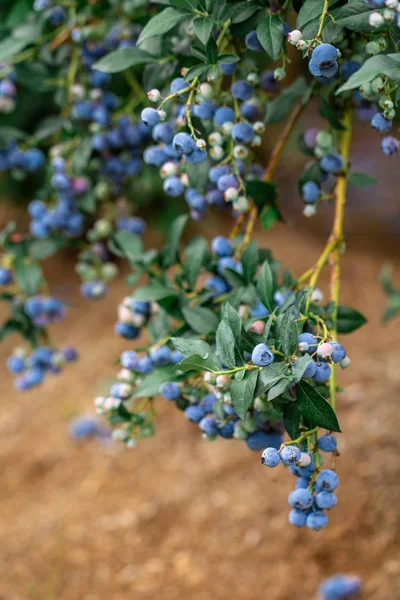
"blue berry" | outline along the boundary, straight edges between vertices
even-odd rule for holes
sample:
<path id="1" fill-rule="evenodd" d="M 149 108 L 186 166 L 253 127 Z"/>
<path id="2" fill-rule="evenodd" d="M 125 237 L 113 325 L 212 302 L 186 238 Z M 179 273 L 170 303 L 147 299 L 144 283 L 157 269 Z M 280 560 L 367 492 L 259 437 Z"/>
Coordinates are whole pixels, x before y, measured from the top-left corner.
<path id="1" fill-rule="evenodd" d="M 318 507 L 318 508 L 323 509 L 329 510 L 335 507 L 337 503 L 337 499 L 336 495 L 332 492 L 330 492 L 322 491 L 317 494 L 316 499 L 316 503 Z"/>
<path id="2" fill-rule="evenodd" d="M 323 382 L 327 381 L 330 377 L 331 373 L 331 369 L 329 365 L 325 362 L 319 362 L 321 363 L 316 363 L 316 371 L 313 377 L 313 380 L 317 382 Z"/>
<path id="3" fill-rule="evenodd" d="M 323 582 L 319 587 L 319 593 L 323 596 L 323 600 L 339 600 L 343 598 L 348 598 L 360 592 L 361 590 L 361 580 L 357 577 L 338 574 L 332 577 Z"/>
<path id="4" fill-rule="evenodd" d="M 199 405 L 191 405 L 185 409 L 185 414 L 188 419 L 189 420 L 195 423 L 198 423 L 204 418 L 206 413 L 203 407 Z"/>
<path id="5" fill-rule="evenodd" d="M 23 358 L 13 355 L 8 358 L 7 363 L 7 367 L 10 372 L 15 373 L 20 373 L 25 370 L 25 361 Z"/>
<path id="6" fill-rule="evenodd" d="M 196 147 L 193 152 L 190 153 L 185 155 L 185 159 L 187 163 L 192 164 L 198 164 L 202 162 L 207 158 L 207 154 L 206 150 L 200 150 L 200 149 Z"/>
<path id="7" fill-rule="evenodd" d="M 223 236 L 217 236 L 212 240 L 211 245 L 213 253 L 220 258 L 225 257 L 231 256 L 233 253 L 233 248 L 229 240 Z"/>
<path id="8" fill-rule="evenodd" d="M 180 178 L 175 176 L 170 176 L 172 177 L 168 177 L 164 180 L 163 187 L 164 191 L 171 197 L 177 197 L 183 194 L 184 186 Z"/>
<path id="9" fill-rule="evenodd" d="M 223 425 L 218 425 L 218 435 L 225 439 L 230 439 L 233 437 L 234 433 L 234 423 L 233 421 L 229 421 Z"/>
<path id="10" fill-rule="evenodd" d="M 238 263 L 234 258 L 230 257 L 222 257 L 218 262 L 218 271 L 220 275 L 223 275 L 224 270 L 228 268 L 233 270 L 239 273 L 242 273 L 242 267 L 241 263 Z"/>
<path id="11" fill-rule="evenodd" d="M 2 267 L 0 267 L 0 285 L 8 285 L 12 282 L 13 278 L 12 273 L 9 269 Z"/>
<path id="12" fill-rule="evenodd" d="M 322 157 L 320 161 L 320 165 L 323 170 L 328 173 L 337 174 L 341 172 L 344 166 L 343 158 L 337 153 L 332 153 Z"/>
<path id="13" fill-rule="evenodd" d="M 95 418 L 89 417 L 78 417 L 71 422 L 68 427 L 69 433 L 72 437 L 79 439 L 97 435 L 99 432 L 99 426 Z"/>
<path id="14" fill-rule="evenodd" d="M 254 90 L 250 84 L 243 80 L 239 80 L 234 83 L 231 87 L 231 91 L 233 96 L 238 100 L 243 102 L 248 100 L 254 96 Z"/>
<path id="15" fill-rule="evenodd" d="M 313 50 L 312 55 L 312 61 L 321 69 L 325 69 L 333 65 L 337 59 L 338 55 L 338 51 L 333 45 L 324 43 L 319 45 Z"/>
<path id="16" fill-rule="evenodd" d="M 214 121 L 215 125 L 220 126 L 227 122 L 234 122 L 235 120 L 235 114 L 233 110 L 229 107 L 224 106 L 217 109 L 214 115 Z"/>
<path id="17" fill-rule="evenodd" d="M 64 357 L 67 362 L 73 362 L 77 360 L 78 358 L 78 352 L 75 348 L 71 346 L 68 346 L 63 349 L 62 353 Z"/>
<path id="18" fill-rule="evenodd" d="M 171 362 L 174 364 L 179 364 L 184 358 L 181 352 L 177 350 L 176 350 L 171 353 Z"/>
<path id="19" fill-rule="evenodd" d="M 171 93 L 175 94 L 180 92 L 189 87 L 189 83 L 184 81 L 183 77 L 179 77 L 174 79 L 171 83 L 170 88 Z M 186 92 L 183 94 L 179 94 L 179 97 L 184 98 L 188 97 L 189 93 L 190 92 Z"/>
<path id="20" fill-rule="evenodd" d="M 371 127 L 381 133 L 385 133 L 389 131 L 391 129 L 392 125 L 392 121 L 385 118 L 383 114 L 384 113 L 376 113 L 373 117 L 371 121 Z"/>
<path id="21" fill-rule="evenodd" d="M 207 417 L 203 417 L 199 423 L 200 428 L 206 435 L 211 437 L 217 435 L 218 431 L 217 423 L 215 418 L 210 416 L 205 416 Z"/>
<path id="22" fill-rule="evenodd" d="M 262 90 L 269 92 L 277 92 L 280 87 L 280 82 L 275 79 L 273 71 L 264 71 L 261 75 L 260 82 L 260 86 Z"/>
<path id="23" fill-rule="evenodd" d="M 340 344 L 336 342 L 331 342 L 331 347 L 332 345 L 333 349 L 331 356 L 331 359 L 333 363 L 338 363 L 346 357 L 346 351 L 344 347 Z"/>
<path id="24" fill-rule="evenodd" d="M 337 441 L 333 434 L 326 434 L 322 436 L 321 436 L 318 441 L 318 447 L 321 451 L 326 452 L 333 452 L 336 450 L 337 446 Z"/>
<path id="25" fill-rule="evenodd" d="M 316 484 L 320 490 L 324 491 L 333 492 L 337 487 L 339 483 L 339 478 L 335 471 L 331 470 L 332 469 L 328 469 L 320 472 L 316 479 Z"/>
<path id="26" fill-rule="evenodd" d="M 192 137 L 188 134 L 184 132 L 180 132 L 174 136 L 173 141 L 173 146 L 177 152 L 181 155 L 186 155 L 192 154 L 196 149 L 197 151 L 196 145 Z"/>
<path id="27" fill-rule="evenodd" d="M 144 124 L 150 127 L 154 127 L 156 125 L 160 122 L 160 116 L 158 112 L 158 111 L 153 108 L 150 107 L 144 108 L 141 113 L 141 119 Z"/>
<path id="28" fill-rule="evenodd" d="M 226 293 L 230 290 L 230 286 L 223 278 L 218 276 L 214 276 L 207 279 L 204 284 L 205 288 L 210 290 L 214 292 L 215 297 L 222 295 Z"/>
<path id="29" fill-rule="evenodd" d="M 261 459 L 262 464 L 272 468 L 277 466 L 281 461 L 279 453 L 278 453 L 277 449 L 270 447 L 269 447 L 264 450 L 262 454 Z"/>
<path id="30" fill-rule="evenodd" d="M 274 356 L 272 352 L 269 347 L 265 343 L 258 344 L 253 350 L 251 358 L 254 365 L 261 367 L 265 367 L 271 364 L 274 360 Z"/>
<path id="31" fill-rule="evenodd" d="M 296 482 L 296 489 L 307 489 L 309 486 L 310 482 L 309 478 L 305 477 L 299 477 Z"/>
<path id="32" fill-rule="evenodd" d="M 392 136 L 386 136 L 386 137 L 382 139 L 381 146 L 382 152 L 387 156 L 391 156 L 397 153 L 399 148 L 399 141 L 395 138 Z"/>
<path id="33" fill-rule="evenodd" d="M 306 332 L 301 334 L 298 338 L 299 350 L 302 352 L 307 352 L 312 355 L 317 350 L 318 344 L 318 339 L 311 333 Z"/>
<path id="34" fill-rule="evenodd" d="M 137 369 L 139 373 L 146 374 L 150 373 L 153 370 L 154 366 L 152 360 L 147 356 L 145 356 L 140 358 L 137 365 Z"/>
<path id="35" fill-rule="evenodd" d="M 283 447 L 280 453 L 281 458 L 282 462 L 286 465 L 293 465 L 299 461 L 301 456 L 301 452 L 297 446 L 288 445 Z"/>
<path id="36" fill-rule="evenodd" d="M 307 515 L 304 511 L 297 509 L 292 509 L 289 514 L 289 520 L 290 524 L 296 527 L 300 528 L 305 526 L 306 524 Z"/>
<path id="37" fill-rule="evenodd" d="M 328 516 L 324 512 L 320 511 L 316 511 L 311 513 L 307 516 L 306 523 L 307 527 L 312 530 L 317 531 L 323 529 L 326 525 L 328 521 Z"/>
<path id="38" fill-rule="evenodd" d="M 304 183 L 301 189 L 302 198 L 304 202 L 312 204 L 316 202 L 319 198 L 320 194 L 320 188 L 317 183 L 313 181 L 309 181 Z"/>
<path id="39" fill-rule="evenodd" d="M 255 136 L 254 128 L 249 124 L 244 122 L 240 122 L 236 123 L 232 129 L 232 136 L 235 141 L 242 144 L 248 144 L 252 142 Z"/>
<path id="40" fill-rule="evenodd" d="M 258 52 L 264 51 L 263 47 L 258 39 L 257 32 L 254 30 L 248 33 L 245 38 L 245 43 L 248 49 L 254 51 L 260 51 Z"/>
<path id="41" fill-rule="evenodd" d="M 167 346 L 160 346 L 150 351 L 150 358 L 154 365 L 163 365 L 171 363 L 171 355 L 170 351 Z"/>
<path id="42" fill-rule="evenodd" d="M 167 400 L 172 401 L 173 401 L 177 400 L 180 396 L 180 390 L 179 386 L 175 383 L 165 383 L 160 386 L 160 394 L 164 396 Z"/>
<path id="43" fill-rule="evenodd" d="M 207 413 L 212 413 L 213 411 L 213 407 L 217 399 L 215 395 L 211 393 L 212 394 L 207 394 L 202 400 L 202 406 L 206 414 Z"/>
<path id="44" fill-rule="evenodd" d="M 171 144 L 174 136 L 173 129 L 168 123 L 159 123 L 152 129 L 152 136 L 155 141 L 159 142 L 163 142 L 167 144 Z"/>
<path id="45" fill-rule="evenodd" d="M 137 368 L 138 364 L 138 360 L 137 353 L 133 351 L 125 351 L 121 354 L 120 361 L 122 366 L 127 369 L 134 370 Z"/>
<path id="46" fill-rule="evenodd" d="M 293 508 L 303 510 L 307 510 L 312 506 L 313 502 L 313 494 L 309 490 L 300 488 L 290 492 L 288 499 L 289 505 Z"/>
<path id="47" fill-rule="evenodd" d="M 140 334 L 140 329 L 131 324 L 123 322 L 117 322 L 115 326 L 115 331 L 117 334 L 125 339 L 136 339 Z"/>
<path id="48" fill-rule="evenodd" d="M 269 442 L 268 438 L 268 434 L 264 431 L 260 430 L 249 434 L 246 440 L 246 444 L 249 449 L 253 451 L 259 451 L 266 447 Z"/>
<path id="49" fill-rule="evenodd" d="M 234 62 L 236 63 L 223 63 L 218 66 L 223 74 L 228 76 L 232 75 L 236 72 L 238 64 L 238 62 Z"/>
<path id="50" fill-rule="evenodd" d="M 261 301 L 262 300 L 258 300 L 256 307 L 253 309 L 251 309 L 250 314 L 252 318 L 260 318 L 265 317 L 269 315 L 269 311 L 268 310 Z"/>

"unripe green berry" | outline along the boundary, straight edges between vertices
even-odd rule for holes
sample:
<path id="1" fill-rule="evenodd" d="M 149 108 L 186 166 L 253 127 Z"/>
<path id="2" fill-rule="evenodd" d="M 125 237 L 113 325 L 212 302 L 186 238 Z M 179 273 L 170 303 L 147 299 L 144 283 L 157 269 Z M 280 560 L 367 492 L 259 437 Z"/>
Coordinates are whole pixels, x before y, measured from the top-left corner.
<path id="1" fill-rule="evenodd" d="M 385 118 L 389 120 L 393 120 L 396 115 L 396 111 L 393 109 L 385 109 L 383 113 Z"/>
<path id="2" fill-rule="evenodd" d="M 377 76 L 371 83 L 371 89 L 372 91 L 377 93 L 382 91 L 384 87 L 384 80 L 381 78 L 383 77 Z"/>
<path id="3" fill-rule="evenodd" d="M 316 138 L 317 146 L 323 149 L 329 149 L 332 145 L 332 137 L 331 133 L 325 130 L 320 130 L 318 133 Z"/>
<path id="4" fill-rule="evenodd" d="M 274 70 L 274 79 L 278 81 L 282 81 L 286 77 L 286 73 L 285 69 L 281 67 Z"/>
<path id="5" fill-rule="evenodd" d="M 366 44 L 366 53 L 370 56 L 376 55 L 380 53 L 382 51 L 380 45 L 375 41 L 371 41 Z"/>
<path id="6" fill-rule="evenodd" d="M 112 230 L 112 225 L 108 220 L 104 219 L 98 219 L 94 224 L 94 230 L 98 237 L 101 238 L 105 238 L 109 236 L 111 234 Z"/>
<path id="7" fill-rule="evenodd" d="M 114 278 L 118 273 L 118 268 L 116 264 L 111 262 L 108 262 L 103 265 L 102 264 L 101 272 L 104 279 L 104 280 L 108 281 Z"/>
<path id="8" fill-rule="evenodd" d="M 110 188 L 107 182 L 103 181 L 99 181 L 101 182 L 97 183 L 94 189 L 94 193 L 96 198 L 100 200 L 104 200 L 108 198 L 110 193 Z"/>

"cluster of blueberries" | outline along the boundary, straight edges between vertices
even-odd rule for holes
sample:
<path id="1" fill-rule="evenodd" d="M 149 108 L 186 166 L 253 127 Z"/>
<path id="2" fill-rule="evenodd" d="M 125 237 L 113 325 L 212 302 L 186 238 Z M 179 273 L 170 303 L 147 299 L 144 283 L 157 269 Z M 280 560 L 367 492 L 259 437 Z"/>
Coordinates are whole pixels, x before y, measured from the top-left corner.
<path id="1" fill-rule="evenodd" d="M 350 598 L 360 593 L 362 588 L 360 577 L 338 574 L 331 577 L 322 582 L 318 589 L 320 600 L 340 600 Z"/>
<path id="2" fill-rule="evenodd" d="M 151 306 L 149 302 L 139 301 L 131 297 L 127 296 L 123 300 L 118 307 L 118 319 L 115 328 L 116 333 L 120 336 L 126 339 L 133 340 L 140 336 L 142 327 L 146 326 L 150 318 L 151 312 Z"/>
<path id="3" fill-rule="evenodd" d="M 68 433 L 73 439 L 80 440 L 90 438 L 94 438 L 98 441 L 105 442 L 111 439 L 110 431 L 103 427 L 96 416 L 88 415 L 77 417 L 71 420 L 68 425 Z"/>
<path id="4" fill-rule="evenodd" d="M 63 303 L 58 299 L 54 297 L 48 297 L 40 295 L 30 297 L 25 300 L 23 305 L 25 313 L 30 317 L 36 328 L 43 328 L 53 323 L 61 321 L 65 317 L 66 309 Z"/>
<path id="5" fill-rule="evenodd" d="M 333 509 L 337 503 L 337 498 L 334 493 L 339 483 L 339 479 L 335 471 L 328 469 L 316 471 L 313 453 L 303 452 L 295 445 L 284 445 L 278 450 L 274 447 L 265 448 L 260 459 L 263 465 L 273 468 L 282 463 L 289 468 L 292 474 L 296 476 L 296 489 L 289 494 L 288 501 L 289 505 L 292 509 L 289 515 L 289 522 L 296 527 L 306 527 L 317 531 L 325 527 L 328 521 L 328 515 L 323 511 Z M 336 438 L 329 432 L 318 439 L 318 450 L 325 452 L 336 452 L 337 445 Z"/>
<path id="6" fill-rule="evenodd" d="M 0 150 L 0 173 L 11 170 L 17 170 L 28 174 L 32 174 L 40 170 L 45 164 L 45 156 L 41 150 L 37 148 L 32 148 L 25 150 L 18 149 L 18 148 L 15 142 L 10 142 L 6 147 Z"/>
<path id="7" fill-rule="evenodd" d="M 327 381 L 331 374 L 331 368 L 329 363 L 338 364 L 343 368 L 347 368 L 351 360 L 347 357 L 345 348 L 336 341 L 318 343 L 318 338 L 314 334 L 305 332 L 298 337 L 298 348 L 300 352 L 309 354 L 313 359 L 308 365 L 302 377 L 306 379 L 311 378 L 318 383 Z M 297 364 L 295 360 L 294 366 Z"/>
<path id="8" fill-rule="evenodd" d="M 0 80 L 0 113 L 9 114 L 15 109 L 17 92 L 16 83 L 15 72 L 11 71 L 7 76 Z"/>
<path id="9" fill-rule="evenodd" d="M 47 374 L 59 374 L 66 363 L 76 361 L 78 357 L 77 350 L 70 345 L 62 350 L 56 350 L 50 347 L 43 346 L 34 349 L 29 356 L 24 349 L 16 349 L 7 362 L 7 367 L 10 372 L 19 375 L 15 380 L 15 386 L 17 390 L 22 391 L 28 390 L 42 383 Z"/>
<path id="10" fill-rule="evenodd" d="M 54 208 L 50 209 L 45 203 L 39 200 L 34 200 L 28 204 L 28 212 L 32 219 L 30 226 L 30 231 L 33 237 L 40 238 L 48 237 L 52 232 L 61 232 L 70 237 L 78 237 L 83 233 L 84 227 L 84 218 L 82 214 L 79 210 L 78 198 L 88 192 L 89 188 L 89 184 L 87 179 L 82 177 L 73 178 L 67 175 L 65 171 L 66 166 L 64 159 L 58 157 L 53 160 L 53 165 L 54 173 L 51 179 L 51 183 L 56 197 L 56 202 Z"/>
<path id="11" fill-rule="evenodd" d="M 248 210 L 249 203 L 245 195 L 243 179 L 246 175 L 255 178 L 260 178 L 263 170 L 257 165 L 248 167 L 243 160 L 248 156 L 249 148 L 260 145 L 261 141 L 260 136 L 265 129 L 259 104 L 253 101 L 255 84 L 260 83 L 264 88 L 273 87 L 274 79 L 269 72 L 252 84 L 245 80 L 237 80 L 231 87 L 231 95 L 239 104 L 240 122 L 230 106 L 218 106 L 213 99 L 213 87 L 207 82 L 200 85 L 195 101 L 190 108 L 191 115 L 202 121 L 205 129 L 215 129 L 208 135 L 209 153 L 206 152 L 207 142 L 203 139 L 197 139 L 185 132 L 175 132 L 186 123 L 186 104 L 179 104 L 174 107 L 173 114 L 169 121 L 164 121 L 166 114 L 162 109 L 146 108 L 142 111 L 142 122 L 152 130 L 152 138 L 159 144 L 147 147 L 143 154 L 143 162 L 159 167 L 164 190 L 171 197 L 184 196 L 194 219 L 203 218 L 208 204 L 220 207 L 233 206 L 234 211 L 241 212 Z M 184 168 L 186 164 L 195 165 L 204 161 L 208 155 L 214 160 L 224 164 L 209 168 L 209 186 L 206 193 L 202 194 L 190 187 L 190 183 Z M 187 98 L 189 85 L 181 76 L 171 81 L 170 92 L 179 100 Z M 231 76 L 237 68 L 237 64 L 221 65 L 222 72 Z M 148 94 L 150 100 L 159 102 L 160 96 L 159 90 L 151 90 Z"/>
<path id="12" fill-rule="evenodd" d="M 376 9 L 385 9 L 381 12 L 374 12 L 369 15 L 369 23 L 371 26 L 379 29 L 383 26 L 388 24 L 395 23 L 398 29 L 400 26 L 400 4 L 399 0 L 365 0 L 365 3 L 369 6 Z"/>

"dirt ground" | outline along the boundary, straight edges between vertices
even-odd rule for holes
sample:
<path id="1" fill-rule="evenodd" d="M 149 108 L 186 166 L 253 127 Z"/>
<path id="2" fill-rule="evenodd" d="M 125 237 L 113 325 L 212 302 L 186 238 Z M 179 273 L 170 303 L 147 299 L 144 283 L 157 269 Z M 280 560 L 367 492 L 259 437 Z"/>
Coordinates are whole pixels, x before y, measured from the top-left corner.
<path id="1" fill-rule="evenodd" d="M 345 339 L 353 364 L 340 378 L 347 390 L 339 397 L 339 416 L 343 432 L 340 443 L 338 507 L 331 513 L 329 526 L 320 534 L 287 526 L 287 494 L 294 483 L 290 474 L 281 470 L 272 471 L 261 467 L 258 454 L 249 452 L 240 442 L 222 440 L 210 444 L 202 440 L 197 430 L 166 402 L 158 401 L 157 437 L 141 442 L 136 450 L 126 450 L 118 445 L 103 446 L 93 441 L 77 443 L 68 439 L 66 425 L 70 416 L 92 410 L 92 398 L 106 389 L 115 371 L 111 363 L 127 343 L 112 334 L 116 303 L 124 292 L 122 283 L 115 285 L 108 299 L 84 310 L 71 280 L 69 262 L 55 269 L 53 291 L 74 302 L 68 319 L 58 327 L 57 338 L 78 345 L 82 355 L 80 362 L 46 383 L 44 387 L 25 395 L 12 392 L 11 377 L 3 372 L 1 381 L 0 448 L 2 483 L 0 490 L 0 598 L 6 600 L 98 600 L 153 599 L 228 600 L 301 600 L 314 597 L 317 585 L 323 578 L 337 572 L 358 573 L 365 581 L 364 599 L 397 600 L 400 596 L 400 519 L 399 515 L 400 489 L 399 438 L 397 429 L 400 376 L 397 347 L 399 340 L 398 321 L 382 329 L 378 319 L 384 300 L 376 280 L 385 254 L 369 255 L 357 244 L 348 248 L 343 267 L 343 301 L 363 310 L 370 320 L 367 326 Z M 268 234 L 268 243 L 287 263 L 295 261 L 298 274 L 315 260 L 323 242 L 320 238 L 280 227 Z M 12 339 L 1 349 L 1 364 L 12 346 Z"/>
<path id="2" fill-rule="evenodd" d="M 320 580 L 338 572 L 359 574 L 364 580 L 364 600 L 400 600 L 400 439 L 398 434 L 400 386 L 399 347 L 399 319 L 383 328 L 379 321 L 385 300 L 378 283 L 379 269 L 391 254 L 400 273 L 398 202 L 390 202 L 376 233 L 376 203 L 388 200 L 387 188 L 379 196 L 356 189 L 347 210 L 350 217 L 348 250 L 343 259 L 342 301 L 363 311 L 370 323 L 344 340 L 353 365 L 339 377 L 346 390 L 339 398 L 338 411 L 343 433 L 340 438 L 338 507 L 331 513 L 328 527 L 320 533 L 294 529 L 287 524 L 287 496 L 295 480 L 283 469 L 269 470 L 260 465 L 259 454 L 248 451 L 242 442 L 223 440 L 207 443 L 173 406 L 159 399 L 156 438 L 142 441 L 135 450 L 125 450 L 120 444 L 102 445 L 94 441 L 74 442 L 66 435 L 69 417 L 93 411 L 93 398 L 107 389 L 116 371 L 112 361 L 130 345 L 113 334 L 116 304 L 126 291 L 122 281 L 113 285 L 108 299 L 93 305 L 79 297 L 71 261 L 50 263 L 53 294 L 67 298 L 72 304 L 67 320 L 56 327 L 55 340 L 79 346 L 81 360 L 37 390 L 24 394 L 13 392 L 11 376 L 2 367 L 0 423 L 0 600 L 182 600 L 313 600 Z M 311 226 L 301 218 L 300 229 L 290 226 L 300 220 L 299 209 L 291 213 L 290 223 L 263 235 L 262 244 L 268 246 L 299 274 L 311 266 L 321 251 L 328 228 L 327 210 Z M 1 366 L 16 340 L 10 338 L 0 349 Z M 356 170 L 377 174 L 377 165 L 358 163 Z M 392 169 L 392 189 L 398 189 L 400 172 Z M 299 205 L 295 191 L 288 206 Z M 367 142 L 359 140 L 359 151 Z"/>

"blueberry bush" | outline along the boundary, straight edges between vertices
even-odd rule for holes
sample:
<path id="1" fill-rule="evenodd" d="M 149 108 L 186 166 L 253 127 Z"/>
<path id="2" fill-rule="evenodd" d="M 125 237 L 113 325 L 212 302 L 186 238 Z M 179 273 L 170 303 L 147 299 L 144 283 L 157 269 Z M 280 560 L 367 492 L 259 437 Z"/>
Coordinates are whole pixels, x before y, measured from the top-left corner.
<path id="1" fill-rule="evenodd" d="M 104 298 L 122 260 L 129 264 L 128 290 L 117 309 L 116 334 L 129 341 L 143 336 L 142 347 L 122 352 L 119 371 L 107 397 L 96 398 L 96 409 L 115 427 L 114 436 L 129 447 L 154 434 L 154 418 L 159 395 L 176 406 L 207 440 L 234 438 L 260 454 L 262 464 L 272 468 L 283 465 L 297 478 L 289 498 L 289 521 L 293 526 L 321 530 L 328 522 L 328 511 L 337 504 L 337 418 L 338 371 L 351 363 L 338 336 L 350 333 L 366 323 L 360 311 L 340 303 L 340 264 L 345 247 L 343 228 L 346 199 L 353 186 L 364 187 L 376 182 L 370 175 L 352 171 L 350 151 L 353 119 L 365 121 L 377 131 L 376 151 L 391 157 L 398 153 L 399 141 L 391 133 L 399 96 L 400 66 L 400 2 L 396 0 L 184 0 L 17 0 L 2 10 L 0 53 L 0 167 L 5 193 L 12 182 L 23 188 L 30 220 L 25 230 L 11 221 L 1 233 L 0 293 L 10 312 L 0 331 L 1 340 L 13 333 L 22 336 L 26 345 L 16 347 L 7 364 L 18 390 L 29 390 L 77 359 L 75 347 L 56 348 L 52 340 L 54 325 L 67 315 L 64 299 L 52 296 L 40 262 L 66 247 L 75 253 L 82 294 L 89 301 Z M 304 274 L 294 274 L 253 238 L 257 223 L 266 231 L 282 218 L 274 175 L 289 136 L 311 100 L 327 123 L 323 129 L 307 129 L 299 138 L 299 149 L 305 154 L 305 168 L 298 174 L 298 190 L 305 217 L 313 217 L 323 202 L 332 205 L 332 231 L 318 259 Z M 175 206 L 183 197 L 188 208 L 170 223 L 167 241 L 161 249 L 144 248 L 145 222 L 140 214 L 150 190 Z M 217 236 L 210 242 L 197 235 L 181 243 L 187 219 L 203 220 L 216 209 L 232 218 L 230 237 Z M 399 311 L 399 295 L 384 272 L 382 280 L 391 302 L 386 319 Z M 317 284 L 324 270 L 330 270 L 330 291 L 324 296 Z M 273 137 L 273 148 L 266 157 L 262 140 Z M 297 74 L 286 83 L 288 69 Z"/>

